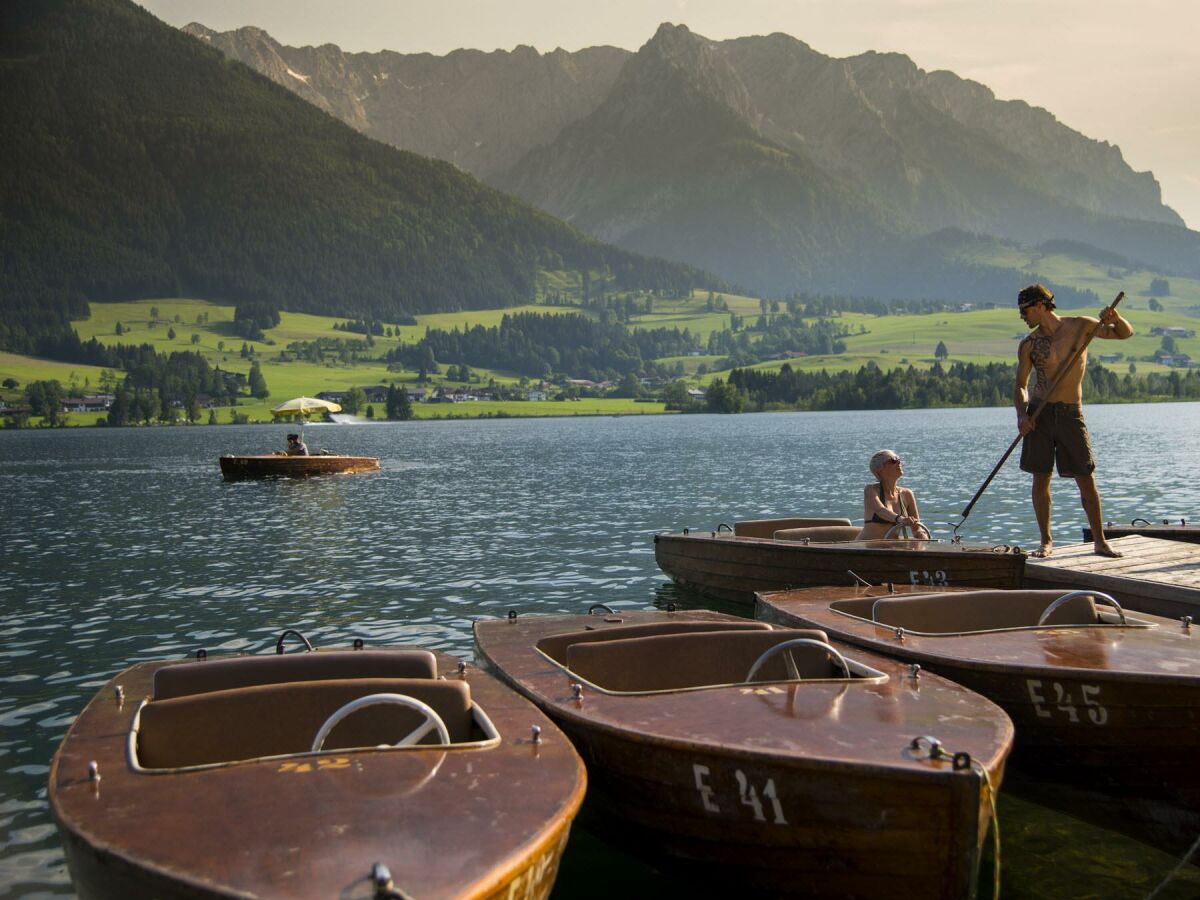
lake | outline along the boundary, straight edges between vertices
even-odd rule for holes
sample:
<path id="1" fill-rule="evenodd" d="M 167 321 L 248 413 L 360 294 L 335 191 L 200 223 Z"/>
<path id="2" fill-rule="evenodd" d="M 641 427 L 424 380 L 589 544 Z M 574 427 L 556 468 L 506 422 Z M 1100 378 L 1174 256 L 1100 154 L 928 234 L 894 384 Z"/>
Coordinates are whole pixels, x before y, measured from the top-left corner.
<path id="1" fill-rule="evenodd" d="M 582 612 L 593 602 L 638 609 L 669 602 L 700 605 L 668 584 L 654 563 L 652 534 L 774 515 L 825 514 L 859 518 L 869 455 L 884 446 L 901 454 L 924 519 L 941 538 L 1014 436 L 1015 415 L 1008 409 L 978 409 L 389 423 L 306 427 L 309 448 L 381 457 L 380 473 L 299 481 L 223 482 L 217 456 L 282 449 L 287 426 L 0 431 L 0 539 L 4 557 L 0 588 L 0 896 L 70 895 L 70 884 L 45 799 L 49 761 L 73 717 L 112 674 L 135 662 L 190 655 L 202 646 L 217 652 L 269 652 L 282 629 L 295 626 L 318 645 L 409 642 L 471 657 L 471 621 L 508 612 Z M 1001 796 L 1005 897 L 1143 897 L 1172 869 L 1172 857 L 1026 801 Z M 1088 407 L 1106 519 L 1190 517 L 1200 511 L 1200 488 L 1192 471 L 1200 438 L 1200 403 Z M 555 897 L 663 893 L 665 877 L 577 828 Z M 1029 481 L 1013 459 L 993 483 L 962 530 L 965 540 L 1037 546 L 1029 503 Z M 1055 480 L 1053 521 L 1058 541 L 1078 541 L 1083 518 L 1073 482 Z M 1200 896 L 1200 875 L 1189 867 L 1159 897 Z"/>

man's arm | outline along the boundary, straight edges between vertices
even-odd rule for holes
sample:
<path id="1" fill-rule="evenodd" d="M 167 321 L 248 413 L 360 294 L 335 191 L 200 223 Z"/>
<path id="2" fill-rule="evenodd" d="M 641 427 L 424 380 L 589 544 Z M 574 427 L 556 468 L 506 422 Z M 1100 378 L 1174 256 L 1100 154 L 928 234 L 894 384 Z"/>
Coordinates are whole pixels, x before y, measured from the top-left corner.
<path id="1" fill-rule="evenodd" d="M 1098 321 L 1085 317 L 1091 322 L 1095 322 L 1094 332 L 1095 336 L 1104 339 L 1126 339 L 1132 336 L 1134 332 L 1130 323 L 1125 319 L 1112 307 L 1106 307 L 1101 313 Z"/>
<path id="2" fill-rule="evenodd" d="M 1026 337 L 1021 342 L 1018 349 L 1018 362 L 1013 393 L 1013 400 L 1017 415 L 1018 430 L 1023 435 L 1027 434 L 1034 429 L 1034 424 L 1026 411 L 1028 403 L 1027 387 L 1032 368 L 1032 359 L 1031 354 L 1032 342 L 1030 337 Z"/>

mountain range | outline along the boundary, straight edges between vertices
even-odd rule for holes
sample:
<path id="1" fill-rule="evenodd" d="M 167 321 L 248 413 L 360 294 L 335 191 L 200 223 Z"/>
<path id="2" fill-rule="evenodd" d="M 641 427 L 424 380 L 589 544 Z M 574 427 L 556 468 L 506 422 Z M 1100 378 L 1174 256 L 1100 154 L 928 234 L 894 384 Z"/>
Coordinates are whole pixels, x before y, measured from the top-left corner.
<path id="1" fill-rule="evenodd" d="M 783 33 L 713 42 L 679 25 L 664 24 L 638 52 L 602 47 L 540 54 L 529 47 L 486 53 L 462 49 L 449 54 L 348 53 L 335 46 L 287 48 L 256 27 L 218 33 L 194 23 L 184 30 L 258 71 L 368 135 L 402 148 L 442 158 L 607 242 L 703 267 L 751 289 L 774 294 L 813 289 L 892 295 L 971 294 L 973 285 L 1015 284 L 1029 273 L 981 273 L 957 254 L 967 232 L 973 243 L 1070 241 L 1126 257 L 1168 274 L 1200 275 L 1200 240 L 1164 202 L 1153 174 L 1133 172 L 1116 146 L 1084 136 L 1022 100 L 999 101 L 987 87 L 945 71 L 925 72 L 903 54 L 870 52 L 838 60 Z"/>
<path id="2" fill-rule="evenodd" d="M 414 313 L 513 306 L 533 300 L 540 271 L 607 271 L 614 286 L 682 290 L 721 283 L 686 266 L 615 249 L 481 182 L 451 164 L 373 141 L 262 77 L 163 23 L 128 0 L 43 0 L 0 6 L 0 347 L 27 353 L 72 317 L 87 316 L 87 301 L 185 295 L 304 312 L 397 322 Z"/>

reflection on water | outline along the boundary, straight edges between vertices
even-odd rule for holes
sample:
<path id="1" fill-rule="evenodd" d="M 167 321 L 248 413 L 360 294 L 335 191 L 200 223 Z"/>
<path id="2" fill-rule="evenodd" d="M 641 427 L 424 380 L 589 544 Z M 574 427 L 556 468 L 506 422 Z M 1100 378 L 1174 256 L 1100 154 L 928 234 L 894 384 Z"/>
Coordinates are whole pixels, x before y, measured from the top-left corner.
<path id="1" fill-rule="evenodd" d="M 296 626 L 318 645 L 409 642 L 470 656 L 472 619 L 507 612 L 577 612 L 594 602 L 633 608 L 698 603 L 664 582 L 654 563 L 652 536 L 656 531 L 715 527 L 719 521 L 799 513 L 859 516 L 869 456 L 882 445 L 902 453 L 925 519 L 942 538 L 1012 438 L 1012 412 L 985 410 L 437 422 L 308 427 L 309 446 L 381 458 L 381 472 L 301 481 L 222 482 L 216 462 L 221 453 L 258 453 L 281 446 L 288 426 L 0 432 L 0 532 L 4 576 L 0 581 L 0 895 L 70 893 L 61 853 L 45 804 L 45 782 L 53 750 L 85 700 L 114 673 L 135 662 L 209 651 L 270 652 L 281 629 Z M 1026 804 L 1007 801 L 1004 865 L 1006 896 L 1141 896 L 1172 865 L 1169 857 Z M 1189 465 L 1200 426 L 1200 407 L 1193 405 L 1088 408 L 1108 519 L 1194 515 L 1200 505 Z M 1036 535 L 1028 505 L 1028 479 L 1010 462 L 975 509 L 963 533 L 968 540 L 1031 545 Z M 585 837 L 578 860 L 570 849 L 559 896 L 587 896 L 602 879 L 585 860 L 619 860 Z M 1056 482 L 1054 520 L 1059 540 L 1078 540 L 1081 515 L 1072 482 Z M 620 889 L 636 894 L 654 883 L 653 872 L 620 863 L 614 871 L 634 873 Z M 1063 835 L 1053 863 L 1028 834 Z"/>

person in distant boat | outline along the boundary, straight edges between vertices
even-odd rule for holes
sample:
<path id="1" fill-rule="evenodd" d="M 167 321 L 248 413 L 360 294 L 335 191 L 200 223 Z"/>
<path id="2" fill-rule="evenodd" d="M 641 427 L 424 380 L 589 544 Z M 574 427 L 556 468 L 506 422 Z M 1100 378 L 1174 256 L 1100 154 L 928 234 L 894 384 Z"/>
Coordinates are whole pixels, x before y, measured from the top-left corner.
<path id="1" fill-rule="evenodd" d="M 1020 342 L 1013 398 L 1019 432 L 1023 437 L 1020 468 L 1033 476 L 1032 503 L 1040 533 L 1040 548 L 1032 554 L 1041 558 L 1052 554 L 1053 544 L 1050 528 L 1052 470 L 1056 464 L 1059 477 L 1074 477 L 1093 537 L 1095 554 L 1115 558 L 1123 555 L 1109 545 L 1104 536 L 1101 501 L 1094 477 L 1095 466 L 1088 431 L 1081 412 L 1082 384 L 1087 358 L 1086 350 L 1071 362 L 1075 349 L 1091 334 L 1104 339 L 1129 339 L 1134 328 L 1110 306 L 1101 311 L 1099 319 L 1088 316 L 1060 317 L 1055 311 L 1054 294 L 1041 284 L 1033 284 L 1018 293 L 1019 314 L 1032 332 Z M 1049 397 L 1045 394 L 1061 370 L 1065 372 Z M 1037 378 L 1031 393 L 1027 390 L 1030 373 L 1036 370 Z M 1042 405 L 1045 409 L 1034 422 L 1032 415 Z M 1070 361 L 1070 369 L 1061 369 Z"/>
<path id="2" fill-rule="evenodd" d="M 288 444 L 286 454 L 290 456 L 308 456 L 309 452 L 307 447 L 298 434 L 293 433 L 287 435 L 287 440 Z"/>
<path id="3" fill-rule="evenodd" d="M 928 532 L 920 522 L 920 515 L 915 496 L 910 489 L 900 487 L 897 482 L 904 473 L 902 460 L 893 450 L 883 449 L 874 454 L 869 461 L 870 470 L 877 480 L 874 484 L 868 484 L 864 490 L 864 525 L 856 540 L 875 540 L 884 538 L 891 530 L 896 529 L 893 538 L 903 538 L 903 528 L 907 527 L 915 537 L 928 537 Z"/>

